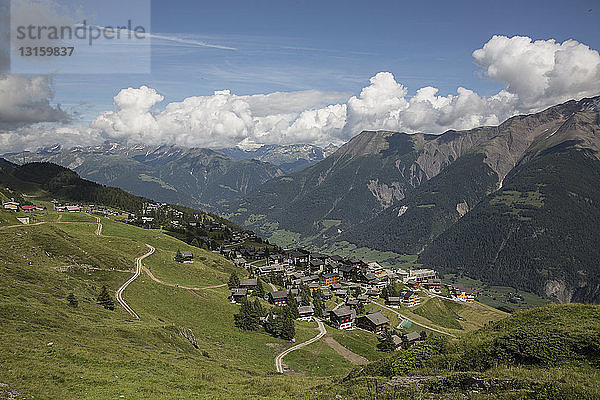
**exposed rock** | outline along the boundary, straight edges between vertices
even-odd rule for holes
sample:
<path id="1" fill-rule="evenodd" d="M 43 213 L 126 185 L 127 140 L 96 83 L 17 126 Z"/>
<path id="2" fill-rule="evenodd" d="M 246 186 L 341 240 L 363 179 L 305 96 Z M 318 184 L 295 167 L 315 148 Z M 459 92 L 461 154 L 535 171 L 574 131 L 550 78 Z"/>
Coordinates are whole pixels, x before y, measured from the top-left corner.
<path id="1" fill-rule="evenodd" d="M 464 201 L 460 203 L 459 202 L 456 206 L 456 209 L 460 216 L 461 217 L 465 215 L 469 210 L 468 204 Z"/>
<path id="2" fill-rule="evenodd" d="M 566 303 L 570 302 L 572 298 L 573 292 L 567 285 L 566 282 L 557 280 L 548 280 L 545 285 L 545 293 L 547 297 L 555 299 L 561 303 Z"/>

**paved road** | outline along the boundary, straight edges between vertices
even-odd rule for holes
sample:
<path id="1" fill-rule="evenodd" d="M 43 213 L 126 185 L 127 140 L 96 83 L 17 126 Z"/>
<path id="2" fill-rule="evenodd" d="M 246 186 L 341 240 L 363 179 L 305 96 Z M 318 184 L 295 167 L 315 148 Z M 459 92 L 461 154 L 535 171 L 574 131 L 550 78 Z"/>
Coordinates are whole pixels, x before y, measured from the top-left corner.
<path id="1" fill-rule="evenodd" d="M 275 363 L 276 369 L 278 373 L 284 373 L 283 362 L 283 358 L 288 354 L 292 352 L 308 345 L 317 341 L 323 337 L 327 332 L 325 326 L 321 320 L 317 320 L 318 326 L 320 332 L 316 336 L 309 340 L 289 348 L 278 355 L 275 359 Z"/>
<path id="2" fill-rule="evenodd" d="M 267 284 L 271 287 L 272 291 L 277 291 L 279 290 L 274 284 L 270 283 Z"/>
<path id="3" fill-rule="evenodd" d="M 414 324 L 436 332 L 439 333 L 452 337 L 456 337 L 456 336 L 450 333 L 434 328 L 430 326 L 419 323 L 403 315 L 395 309 L 392 308 L 382 304 L 378 302 L 373 301 L 373 304 L 376 304 L 396 314 L 400 317 L 409 321 Z"/>
<path id="4" fill-rule="evenodd" d="M 149 249 L 149 251 L 135 260 L 136 268 L 134 275 L 119 288 L 116 292 L 116 299 L 121 305 L 130 315 L 139 320 L 141 318 L 135 312 L 125 301 L 122 297 L 123 292 L 129 284 L 135 280 L 140 274 L 143 267 L 142 260 L 147 257 L 154 253 L 155 248 L 147 244 L 146 245 Z"/>

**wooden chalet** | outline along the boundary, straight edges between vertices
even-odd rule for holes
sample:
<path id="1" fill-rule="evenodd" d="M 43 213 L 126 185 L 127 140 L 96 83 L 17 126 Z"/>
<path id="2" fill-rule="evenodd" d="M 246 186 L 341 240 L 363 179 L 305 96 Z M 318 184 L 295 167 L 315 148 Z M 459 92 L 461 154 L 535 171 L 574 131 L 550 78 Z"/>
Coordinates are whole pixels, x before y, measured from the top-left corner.
<path id="1" fill-rule="evenodd" d="M 333 326 L 338 329 L 353 329 L 356 316 L 356 312 L 349 307 L 343 306 L 335 309 L 330 312 L 330 321 Z"/>
<path id="2" fill-rule="evenodd" d="M 362 316 L 357 319 L 357 326 L 363 329 L 379 334 L 383 332 L 389 328 L 389 322 L 391 321 L 380 312 L 376 312 Z"/>

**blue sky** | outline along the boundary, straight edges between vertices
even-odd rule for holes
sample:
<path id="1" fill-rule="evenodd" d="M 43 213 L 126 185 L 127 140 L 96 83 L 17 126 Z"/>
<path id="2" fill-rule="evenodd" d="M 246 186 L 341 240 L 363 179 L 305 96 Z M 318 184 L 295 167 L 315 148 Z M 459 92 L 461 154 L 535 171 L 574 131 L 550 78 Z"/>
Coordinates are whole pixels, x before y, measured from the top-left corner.
<path id="1" fill-rule="evenodd" d="M 154 33 L 190 38 L 212 44 L 236 48 L 232 50 L 180 45 L 156 40 L 152 50 L 152 73 L 136 75 L 104 74 L 95 76 L 58 75 L 54 78 L 55 101 L 82 114 L 85 121 L 98 111 L 112 108 L 112 99 L 122 87 L 149 85 L 165 96 L 165 102 L 182 99 L 189 96 L 212 94 L 214 90 L 228 89 L 237 94 L 248 94 L 311 89 L 357 94 L 378 71 L 390 71 L 411 93 L 424 86 L 431 85 L 440 89 L 440 94 L 454 93 L 459 86 L 470 88 L 482 95 L 495 94 L 504 84 L 482 77 L 471 55 L 495 34 L 510 36 L 525 35 L 535 39 L 555 39 L 560 42 L 572 38 L 595 49 L 600 49 L 599 6 L 590 0 L 574 1 L 501 1 L 493 2 L 471 1 L 456 2 L 440 1 L 307 1 L 300 2 L 268 1 L 152 1 L 151 6 L 151 26 Z M 135 17 L 135 11 L 130 9 L 126 11 Z"/>
<path id="2" fill-rule="evenodd" d="M 108 140 L 216 148 L 234 146 L 247 148 L 268 144 L 308 143 L 323 146 L 343 143 L 364 130 L 383 129 L 410 133 L 421 132 L 438 134 L 448 130 L 497 125 L 514 115 L 534 112 L 573 99 L 600 95 L 600 29 L 597 0 L 552 1 L 300 1 L 189 1 L 105 0 L 101 3 L 81 0 L 12 0 L 25 5 L 11 8 L 11 33 L 16 22 L 44 24 L 80 24 L 84 18 L 93 27 L 121 26 L 129 20 L 151 32 L 151 47 L 141 42 L 101 40 L 92 45 L 77 43 L 76 57 L 15 58 L 16 38 L 12 36 L 13 59 L 47 69 L 25 76 L 26 69 L 0 77 L 0 92 L 9 94 L 0 98 L 0 146 L 16 150 L 60 142 L 68 146 L 99 143 Z"/>

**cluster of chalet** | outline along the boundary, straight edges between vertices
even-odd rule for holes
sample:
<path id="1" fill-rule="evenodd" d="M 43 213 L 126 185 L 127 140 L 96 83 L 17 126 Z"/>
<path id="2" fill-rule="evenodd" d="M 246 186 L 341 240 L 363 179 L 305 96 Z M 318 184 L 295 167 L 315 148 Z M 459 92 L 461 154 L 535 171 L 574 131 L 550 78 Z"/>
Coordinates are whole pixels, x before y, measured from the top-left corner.
<path id="1" fill-rule="evenodd" d="M 230 299 L 232 303 L 237 303 L 237 304 L 241 303 L 246 299 L 248 295 L 252 294 L 256 288 L 258 284 L 258 278 L 248 278 L 246 279 L 240 279 L 238 287 L 231 289 L 231 294 Z"/>
<path id="2" fill-rule="evenodd" d="M 84 208 L 80 205 L 76 205 L 55 203 L 53 208 L 57 211 L 62 212 L 81 212 Z"/>
<path id="3" fill-rule="evenodd" d="M 320 289 L 325 300 L 335 297 L 345 300 L 343 304 L 332 310 L 327 311 L 330 324 L 341 329 L 352 329 L 356 326 L 378 333 L 386 329 L 389 322 L 381 313 L 372 313 L 360 318 L 360 324 L 356 318 L 356 309 L 362 304 L 369 303 L 371 299 L 380 297 L 382 289 L 394 281 L 401 281 L 411 287 L 416 288 L 424 286 L 436 292 L 440 291 L 441 283 L 435 271 L 430 269 L 419 269 L 407 271 L 399 269 L 393 270 L 385 268 L 375 262 L 351 258 L 347 259 L 336 255 L 330 256 L 319 253 L 312 253 L 303 249 L 285 250 L 280 253 L 269 255 L 267 265 L 255 267 L 248 263 L 242 252 L 246 252 L 246 256 L 255 258 L 257 253 L 249 249 L 238 249 L 233 260 L 236 265 L 250 269 L 257 276 L 280 276 L 286 283 L 286 289 L 270 292 L 267 298 L 271 304 L 282 306 L 287 304 L 289 296 L 294 296 L 300 304 L 299 290 L 300 286 L 306 286 L 311 292 Z M 414 290 L 403 290 L 395 297 L 389 297 L 386 302 L 389 307 L 412 306 L 419 304 L 420 298 Z M 237 287 L 231 296 L 232 301 L 239 302 L 249 293 Z M 308 320 L 312 317 L 313 307 L 307 306 L 301 314 L 301 318 Z"/>
<path id="4" fill-rule="evenodd" d="M 395 334 L 391 336 L 395 346 L 395 350 L 399 350 L 405 347 L 409 347 L 413 345 L 421 343 L 423 341 L 420 333 L 416 332 L 409 332 L 400 336 Z"/>
<path id="5" fill-rule="evenodd" d="M 398 308 L 402 306 L 411 307 L 420 304 L 420 298 L 417 293 L 411 290 L 401 290 L 398 296 L 392 296 L 388 297 L 386 301 L 386 305 L 393 308 Z"/>
<path id="6" fill-rule="evenodd" d="M 3 202 L 2 205 L 3 209 L 10 211 L 15 211 L 15 212 L 20 210 L 28 212 L 39 211 L 43 211 L 44 209 L 40 207 L 33 205 L 20 205 L 20 203 L 14 201 L 14 199 L 11 199 L 11 201 Z"/>
<path id="7" fill-rule="evenodd" d="M 453 299 L 463 301 L 469 303 L 474 302 L 475 298 L 475 293 L 470 290 L 457 285 L 445 285 Z"/>
<path id="8" fill-rule="evenodd" d="M 385 268 L 375 262 L 351 258 L 346 259 L 336 255 L 331 256 L 319 253 L 312 253 L 303 249 L 294 250 L 285 250 L 280 253 L 268 255 L 269 266 L 289 275 L 296 273 L 294 280 L 300 280 L 303 284 L 316 281 L 321 287 L 327 287 L 337 284 L 343 280 L 356 282 L 380 288 L 384 287 L 393 280 L 402 279 L 405 274 L 402 270 L 394 271 Z M 272 272 L 267 268 L 258 271 L 259 274 Z M 252 252 L 252 249 L 245 249 L 246 252 Z"/>
<path id="9" fill-rule="evenodd" d="M 116 210 L 110 209 L 106 207 L 92 204 L 70 204 L 62 203 L 55 199 L 52 201 L 55 211 L 62 212 L 91 212 L 100 213 L 106 216 L 116 216 L 124 214 L 124 212 L 120 210 Z"/>

